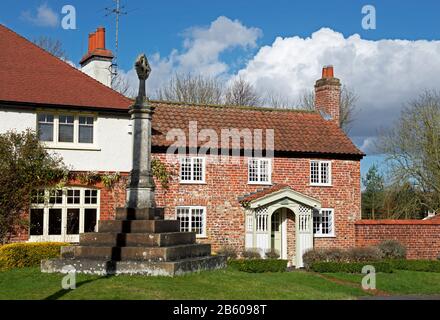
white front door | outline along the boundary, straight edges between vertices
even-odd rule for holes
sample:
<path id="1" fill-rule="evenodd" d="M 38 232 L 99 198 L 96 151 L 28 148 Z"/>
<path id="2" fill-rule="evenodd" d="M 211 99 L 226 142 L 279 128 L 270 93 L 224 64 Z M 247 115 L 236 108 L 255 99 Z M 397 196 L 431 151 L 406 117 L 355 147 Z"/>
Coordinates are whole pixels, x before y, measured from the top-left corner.
<path id="1" fill-rule="evenodd" d="M 279 209 L 272 214 L 271 225 L 271 249 L 276 251 L 279 255 L 282 255 L 282 214 L 280 209 Z"/>

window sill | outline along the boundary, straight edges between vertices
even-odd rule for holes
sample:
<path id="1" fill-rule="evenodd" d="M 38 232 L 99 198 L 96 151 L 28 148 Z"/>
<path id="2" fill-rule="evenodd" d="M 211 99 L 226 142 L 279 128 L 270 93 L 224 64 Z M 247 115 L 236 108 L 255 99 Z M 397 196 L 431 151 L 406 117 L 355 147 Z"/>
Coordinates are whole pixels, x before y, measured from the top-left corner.
<path id="1" fill-rule="evenodd" d="M 79 144 L 70 144 L 72 145 L 66 144 L 57 144 L 43 143 L 44 147 L 47 149 L 69 150 L 77 150 L 96 151 L 102 151 L 100 150 L 102 149 L 97 146 L 92 144 L 91 145 L 83 144 L 85 145 Z"/>
<path id="2" fill-rule="evenodd" d="M 248 185 L 260 185 L 269 186 L 273 184 L 270 182 L 252 182 L 248 181 Z"/>
<path id="3" fill-rule="evenodd" d="M 335 235 L 315 235 L 314 233 L 314 238 L 324 238 L 322 239 L 331 238 L 329 239 L 333 238 L 337 238 L 336 237 Z"/>
<path id="4" fill-rule="evenodd" d="M 315 187 L 331 187 L 334 185 L 330 184 L 310 184 L 310 186 Z"/>
<path id="5" fill-rule="evenodd" d="M 207 239 L 209 238 L 205 235 L 196 235 L 196 239 L 202 239 L 200 240 Z"/>
<path id="6" fill-rule="evenodd" d="M 192 181 L 194 182 L 188 181 L 180 181 L 179 184 L 184 185 L 205 185 L 208 184 L 204 181 Z"/>

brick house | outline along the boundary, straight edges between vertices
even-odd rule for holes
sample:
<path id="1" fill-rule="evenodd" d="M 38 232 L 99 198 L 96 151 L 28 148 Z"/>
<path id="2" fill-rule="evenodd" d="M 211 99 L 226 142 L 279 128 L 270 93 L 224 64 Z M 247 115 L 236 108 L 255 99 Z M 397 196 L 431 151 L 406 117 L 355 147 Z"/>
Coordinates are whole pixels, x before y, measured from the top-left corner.
<path id="1" fill-rule="evenodd" d="M 361 218 L 360 161 L 363 155 L 339 127 L 340 81 L 333 75 L 333 67 L 324 67 L 321 78 L 315 84 L 316 110 L 308 111 L 261 108 L 199 105 L 157 101 L 149 102 L 154 106 L 152 147 L 153 157 L 161 162 L 170 176 L 166 188 L 156 176 L 156 206 L 165 207 L 165 218 L 180 220 L 181 231 L 195 231 L 200 242 L 210 242 L 216 251 L 223 246 L 232 246 L 239 250 L 256 247 L 263 253 L 274 250 L 297 266 L 302 266 L 302 253 L 313 247 L 349 247 L 355 245 L 355 222 Z M 131 171 L 131 126 L 128 109 L 133 102 L 110 88 L 112 53 L 105 48 L 105 31 L 102 27 L 89 36 L 89 50 L 80 62 L 82 72 L 46 52 L 0 24 L 0 75 L 2 80 L 0 88 L 0 132 L 30 128 L 38 130 L 41 140 L 50 151 L 60 154 L 73 172 L 119 173 L 123 178 Z M 18 230 L 13 241 L 78 241 L 79 233 L 97 231 L 99 220 L 114 219 L 115 208 L 125 204 L 125 182 L 122 178 L 114 187 L 108 188 L 101 183 L 85 184 L 73 179 L 63 190 L 38 190 L 29 213 L 30 227 L 26 230 Z"/>

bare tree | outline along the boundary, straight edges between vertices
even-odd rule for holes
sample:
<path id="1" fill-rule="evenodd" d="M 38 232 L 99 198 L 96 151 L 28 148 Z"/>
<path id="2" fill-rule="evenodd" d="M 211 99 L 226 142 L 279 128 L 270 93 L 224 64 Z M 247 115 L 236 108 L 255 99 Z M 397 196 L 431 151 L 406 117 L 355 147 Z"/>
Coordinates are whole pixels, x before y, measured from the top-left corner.
<path id="1" fill-rule="evenodd" d="M 286 109 L 295 109 L 296 107 L 295 103 L 290 99 L 286 96 L 279 93 L 270 93 L 268 94 L 267 94 L 264 100 L 264 104 L 268 106 L 273 108 Z"/>
<path id="2" fill-rule="evenodd" d="M 232 82 L 225 92 L 224 98 L 226 100 L 224 101 L 226 105 L 239 106 L 255 106 L 259 105 L 262 99 L 255 89 L 251 84 L 241 77 L 239 77 Z"/>
<path id="3" fill-rule="evenodd" d="M 66 60 L 67 60 L 67 56 L 66 52 L 63 48 L 61 41 L 45 36 L 40 36 L 40 37 L 33 40 L 34 44 L 35 44 L 53 55 L 61 59 Z"/>
<path id="4" fill-rule="evenodd" d="M 131 87 L 126 77 L 120 73 L 118 73 L 112 77 L 112 80 L 111 85 L 112 89 L 116 91 L 129 98 L 133 98 L 137 95 L 136 94 L 135 90 Z"/>
<path id="5" fill-rule="evenodd" d="M 438 212 L 440 209 L 440 131 L 439 127 L 440 119 L 440 93 L 433 91 L 426 91 L 413 101 L 408 104 L 402 111 L 399 119 L 392 128 L 382 132 L 376 145 L 379 152 L 386 154 L 392 183 L 396 184 L 409 183 L 415 187 L 420 197 L 421 205 L 428 210 L 432 210 Z"/>
<path id="6" fill-rule="evenodd" d="M 341 90 L 340 107 L 340 127 L 347 133 L 349 132 L 355 119 L 357 108 L 356 110 L 356 105 L 358 97 L 353 89 L 346 86 L 343 86 Z M 308 110 L 315 110 L 315 99 L 313 91 L 306 91 L 300 99 L 299 104 L 301 108 Z"/>
<path id="7" fill-rule="evenodd" d="M 222 99 L 223 87 L 221 82 L 215 78 L 205 77 L 200 75 L 184 74 L 180 74 L 176 73 L 165 86 L 156 92 L 156 98 L 160 100 L 202 104 L 222 104 Z"/>

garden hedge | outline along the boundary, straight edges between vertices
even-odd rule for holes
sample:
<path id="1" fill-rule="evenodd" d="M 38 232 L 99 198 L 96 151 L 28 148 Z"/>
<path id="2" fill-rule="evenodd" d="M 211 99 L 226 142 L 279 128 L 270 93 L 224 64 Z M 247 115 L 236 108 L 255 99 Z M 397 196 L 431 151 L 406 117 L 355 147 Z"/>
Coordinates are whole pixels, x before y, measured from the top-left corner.
<path id="1" fill-rule="evenodd" d="M 272 272 L 285 272 L 287 268 L 287 260 L 273 259 L 240 259 L 234 260 L 229 261 L 229 265 L 233 268 L 243 272 L 255 273 Z"/>
<path id="2" fill-rule="evenodd" d="M 41 260 L 60 257 L 60 247 L 70 245 L 66 243 L 48 242 L 41 242 L 39 243 L 19 243 L 7 244 L 0 247 L 0 270 L 5 270 L 15 268 L 38 266 L 40 265 Z"/>
<path id="3" fill-rule="evenodd" d="M 436 260 L 388 260 L 391 265 L 393 269 L 400 270 L 416 271 L 429 272 L 436 272 L 440 273 L 440 261 Z"/>
<path id="4" fill-rule="evenodd" d="M 393 269 L 391 263 L 387 261 L 375 261 L 373 262 L 318 262 L 312 263 L 310 269 L 313 271 L 320 273 L 335 273 L 339 272 L 350 273 L 362 273 L 362 268 L 367 265 L 371 265 L 375 267 L 375 272 L 392 273 Z"/>

